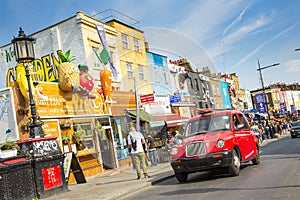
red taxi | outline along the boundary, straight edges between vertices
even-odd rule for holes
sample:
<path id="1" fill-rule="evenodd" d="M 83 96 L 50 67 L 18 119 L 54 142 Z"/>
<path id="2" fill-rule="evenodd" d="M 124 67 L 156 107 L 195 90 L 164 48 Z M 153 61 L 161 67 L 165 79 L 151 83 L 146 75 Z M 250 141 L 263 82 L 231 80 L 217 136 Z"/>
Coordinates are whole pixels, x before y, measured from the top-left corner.
<path id="1" fill-rule="evenodd" d="M 254 133 L 250 130 L 250 126 L 246 118 L 243 113 L 237 110 L 203 110 L 199 115 L 190 119 L 187 123 L 184 132 L 181 136 L 175 138 L 175 143 L 172 147 L 170 153 L 172 167 L 176 177 L 179 182 L 186 182 L 189 174 L 191 173 L 221 168 L 228 169 L 229 174 L 233 176 L 239 175 L 240 167 L 241 163 L 250 161 L 257 166 L 260 162 L 259 147 L 257 138 Z"/>

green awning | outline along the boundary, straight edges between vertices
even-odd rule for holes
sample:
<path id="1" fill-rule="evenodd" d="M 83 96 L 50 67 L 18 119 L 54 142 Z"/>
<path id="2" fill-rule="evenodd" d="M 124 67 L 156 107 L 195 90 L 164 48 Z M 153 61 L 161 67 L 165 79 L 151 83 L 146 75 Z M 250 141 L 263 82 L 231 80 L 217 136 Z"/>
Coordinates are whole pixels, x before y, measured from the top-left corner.
<path id="1" fill-rule="evenodd" d="M 149 122 L 153 121 L 151 119 L 151 115 L 145 111 L 141 109 L 139 109 L 139 114 L 140 120 L 148 122 Z M 128 110 L 128 114 L 129 113 L 133 115 L 136 116 L 136 110 Z"/>

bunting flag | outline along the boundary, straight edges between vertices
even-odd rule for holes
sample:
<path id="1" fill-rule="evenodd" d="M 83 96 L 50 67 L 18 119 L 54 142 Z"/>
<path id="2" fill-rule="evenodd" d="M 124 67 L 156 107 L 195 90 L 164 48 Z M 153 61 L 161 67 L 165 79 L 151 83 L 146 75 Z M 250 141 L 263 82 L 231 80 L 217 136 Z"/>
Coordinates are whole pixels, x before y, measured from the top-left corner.
<path id="1" fill-rule="evenodd" d="M 104 28 L 104 26 L 99 24 L 96 24 L 96 27 L 99 37 L 104 49 L 108 52 L 109 52 L 108 46 L 106 40 L 106 36 Z M 116 70 L 114 66 L 111 58 L 109 54 L 108 56 L 109 56 L 108 60 L 109 58 L 110 67 L 113 74 L 114 78 L 117 78 L 117 74 Z"/>

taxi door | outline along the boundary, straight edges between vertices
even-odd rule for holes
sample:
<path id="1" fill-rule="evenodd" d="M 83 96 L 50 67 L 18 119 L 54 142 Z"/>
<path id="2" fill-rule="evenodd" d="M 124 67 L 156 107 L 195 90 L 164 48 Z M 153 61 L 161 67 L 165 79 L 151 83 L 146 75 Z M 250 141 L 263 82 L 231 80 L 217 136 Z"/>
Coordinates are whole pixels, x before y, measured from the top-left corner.
<path id="1" fill-rule="evenodd" d="M 247 160 L 255 156 L 256 154 L 256 147 L 255 136 L 250 129 L 250 127 L 245 117 L 241 113 L 239 114 L 234 114 L 233 117 L 234 129 L 236 134 L 237 144 L 241 150 L 242 160 Z"/>

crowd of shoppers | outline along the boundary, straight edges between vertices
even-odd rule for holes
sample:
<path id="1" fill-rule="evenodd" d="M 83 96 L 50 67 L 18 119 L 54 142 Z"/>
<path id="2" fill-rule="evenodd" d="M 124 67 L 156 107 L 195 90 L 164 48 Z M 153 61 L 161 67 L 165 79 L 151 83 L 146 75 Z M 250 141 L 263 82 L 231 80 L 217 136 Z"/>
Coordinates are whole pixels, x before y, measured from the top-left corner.
<path id="1" fill-rule="evenodd" d="M 288 121 L 284 120 L 283 121 L 279 120 L 270 120 L 262 119 L 264 120 L 255 121 L 251 122 L 251 129 L 256 135 L 259 140 L 259 143 L 261 144 L 266 140 L 264 139 L 269 139 L 278 137 L 288 134 L 288 131 L 290 124 Z"/>

